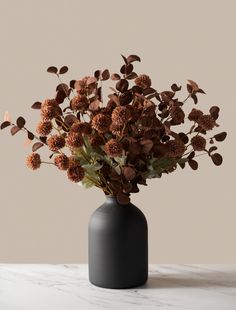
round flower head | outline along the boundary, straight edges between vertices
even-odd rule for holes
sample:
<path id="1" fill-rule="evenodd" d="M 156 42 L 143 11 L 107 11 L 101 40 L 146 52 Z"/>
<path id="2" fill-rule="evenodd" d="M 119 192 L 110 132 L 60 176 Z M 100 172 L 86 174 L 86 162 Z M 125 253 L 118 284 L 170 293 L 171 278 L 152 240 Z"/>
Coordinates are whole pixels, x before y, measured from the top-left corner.
<path id="1" fill-rule="evenodd" d="M 99 133 L 104 133 L 109 131 L 109 127 L 111 123 L 111 119 L 107 116 L 103 114 L 99 113 L 100 114 L 95 115 L 92 120 L 92 128 L 96 129 Z"/>
<path id="2" fill-rule="evenodd" d="M 112 113 L 112 121 L 117 124 L 122 126 L 126 124 L 129 120 L 131 116 L 130 110 L 128 109 L 124 106 L 119 106 L 115 108 Z"/>
<path id="3" fill-rule="evenodd" d="M 201 151 L 205 149 L 206 145 L 206 139 L 204 137 L 197 135 L 199 136 L 194 136 L 191 140 L 191 144 L 194 150 L 197 151 Z"/>
<path id="4" fill-rule="evenodd" d="M 35 170 L 39 168 L 41 164 L 41 159 L 39 154 L 37 153 L 33 153 L 29 155 L 28 156 L 26 159 L 26 163 L 27 167 L 33 170 Z"/>
<path id="5" fill-rule="evenodd" d="M 122 144 L 115 139 L 112 139 L 110 140 L 105 144 L 104 149 L 105 153 L 111 157 L 117 157 L 122 156 L 122 150 L 123 152 Z"/>
<path id="6" fill-rule="evenodd" d="M 113 135 L 120 136 L 122 136 L 124 133 L 124 125 L 121 125 L 116 123 L 112 123 L 110 126 L 110 131 L 111 131 Z"/>
<path id="7" fill-rule="evenodd" d="M 47 142 L 48 146 L 51 151 L 55 152 L 64 147 L 65 145 L 65 141 L 64 137 L 56 134 L 54 135 L 50 136 L 52 137 L 47 138 Z"/>
<path id="8" fill-rule="evenodd" d="M 181 109 L 183 108 L 177 107 L 173 109 L 170 114 L 172 118 L 171 120 L 171 124 L 176 125 L 183 123 L 184 123 L 185 114 L 183 110 Z"/>
<path id="9" fill-rule="evenodd" d="M 82 134 L 87 134 L 87 135 L 91 134 L 92 130 L 91 126 L 90 124 L 86 122 L 82 122 L 78 121 L 79 122 L 75 122 L 71 127 L 71 131 L 76 132 Z"/>
<path id="10" fill-rule="evenodd" d="M 188 118 L 190 121 L 194 121 L 197 122 L 197 121 L 203 114 L 204 113 L 200 110 L 193 108 L 191 112 L 189 113 Z"/>
<path id="11" fill-rule="evenodd" d="M 69 159 L 65 154 L 61 154 L 57 156 L 54 159 L 54 164 L 59 168 L 57 169 L 63 170 L 67 170 L 69 166 Z"/>
<path id="12" fill-rule="evenodd" d="M 88 107 L 88 101 L 86 96 L 84 94 L 83 96 L 79 95 L 75 97 L 71 100 L 71 108 L 75 111 L 79 110 L 83 109 L 82 110 Z"/>
<path id="13" fill-rule="evenodd" d="M 78 165 L 73 165 L 69 167 L 67 171 L 67 175 L 69 179 L 70 180 L 74 182 L 79 182 L 84 178 L 85 174 L 84 170 L 81 166 L 77 164 Z"/>
<path id="14" fill-rule="evenodd" d="M 50 120 L 56 117 L 56 116 L 59 111 L 59 106 L 56 100 L 54 99 L 47 99 L 42 103 L 41 108 L 41 116 L 43 120 Z"/>
<path id="15" fill-rule="evenodd" d="M 104 138 L 102 136 L 98 135 L 92 135 L 94 136 L 90 136 L 89 139 L 89 143 L 90 143 L 92 147 L 96 148 L 99 147 L 99 146 L 104 144 Z"/>
<path id="16" fill-rule="evenodd" d="M 136 78 L 134 82 L 135 82 L 136 85 L 144 89 L 147 88 L 151 87 L 151 81 L 150 77 L 144 74 L 140 75 Z"/>
<path id="17" fill-rule="evenodd" d="M 166 145 L 167 149 L 166 155 L 169 157 L 178 157 L 182 156 L 185 151 L 186 148 L 185 145 L 181 140 L 177 139 L 176 140 L 172 140 L 168 141 L 165 145 Z"/>
<path id="18" fill-rule="evenodd" d="M 66 139 L 66 143 L 69 147 L 74 148 L 78 148 L 82 146 L 83 145 L 83 141 L 82 136 L 78 133 L 74 132 L 70 132 L 67 137 Z"/>
<path id="19" fill-rule="evenodd" d="M 197 121 L 198 125 L 202 128 L 207 131 L 213 129 L 216 123 L 215 122 L 215 121 L 210 114 L 208 115 L 202 115 Z"/>
<path id="20" fill-rule="evenodd" d="M 52 125 L 51 121 L 41 121 L 38 125 L 36 129 L 36 131 L 39 135 L 43 136 L 47 136 L 52 130 Z"/>

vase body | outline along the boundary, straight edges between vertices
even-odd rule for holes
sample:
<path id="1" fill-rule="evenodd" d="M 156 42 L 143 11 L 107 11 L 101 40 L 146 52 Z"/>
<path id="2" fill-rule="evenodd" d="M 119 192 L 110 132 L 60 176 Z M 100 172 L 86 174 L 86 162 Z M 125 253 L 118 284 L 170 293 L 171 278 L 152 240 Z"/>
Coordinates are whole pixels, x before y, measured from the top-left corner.
<path id="1" fill-rule="evenodd" d="M 139 208 L 138 208 L 131 203 L 124 205 L 119 204 L 114 196 L 106 196 L 106 200 L 104 204 L 97 209 L 91 216 L 88 229 L 88 245 L 89 267 L 89 280 L 94 285 L 106 288 L 128 288 L 138 286 L 144 284 L 148 278 L 148 230 L 146 218 Z"/>

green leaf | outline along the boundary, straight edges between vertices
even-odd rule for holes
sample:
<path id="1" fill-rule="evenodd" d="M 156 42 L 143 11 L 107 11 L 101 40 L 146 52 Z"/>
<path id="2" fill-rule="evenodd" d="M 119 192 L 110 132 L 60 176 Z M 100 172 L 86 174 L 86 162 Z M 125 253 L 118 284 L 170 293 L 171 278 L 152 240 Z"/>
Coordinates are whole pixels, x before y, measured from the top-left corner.
<path id="1" fill-rule="evenodd" d="M 128 157 L 124 155 L 120 157 L 114 157 L 114 159 L 119 165 L 124 166 L 126 163 L 126 158 Z"/>

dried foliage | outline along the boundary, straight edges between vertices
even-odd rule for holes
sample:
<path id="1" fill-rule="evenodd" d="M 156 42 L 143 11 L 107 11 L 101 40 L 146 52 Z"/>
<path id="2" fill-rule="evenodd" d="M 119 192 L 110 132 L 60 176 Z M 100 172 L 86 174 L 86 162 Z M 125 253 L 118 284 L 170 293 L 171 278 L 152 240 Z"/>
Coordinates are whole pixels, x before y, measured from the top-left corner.
<path id="1" fill-rule="evenodd" d="M 27 166 L 35 171 L 43 164 L 52 164 L 62 171 L 66 171 L 69 180 L 78 183 L 86 188 L 95 186 L 103 190 L 104 194 L 115 195 L 120 203 L 125 204 L 129 202 L 131 193 L 139 192 L 139 185 L 147 185 L 147 179 L 160 177 L 176 170 L 178 166 L 185 168 L 186 162 L 194 170 L 198 169 L 198 163 L 196 157 L 205 154 L 209 156 L 214 164 L 218 166 L 222 164 L 223 159 L 219 153 L 215 153 L 217 146 L 211 146 L 216 142 L 224 141 L 227 132 L 216 133 L 207 138 L 207 133 L 218 127 L 219 107 L 213 106 L 206 113 L 194 107 L 187 115 L 184 109 L 189 98 L 194 104 L 198 104 L 198 94 L 206 94 L 195 81 L 189 80 L 186 86 L 187 97 L 180 101 L 179 93 L 183 88 L 175 83 L 171 84 L 171 89 L 160 92 L 153 88 L 151 79 L 148 75 L 135 73 L 133 62 L 141 62 L 140 58 L 136 55 L 122 56 L 124 63 L 121 67 L 119 73 L 110 73 L 109 69 L 95 71 L 93 76 L 86 76 L 77 80 L 72 80 L 67 84 L 61 82 L 60 75 L 67 73 L 68 69 L 65 65 L 58 69 L 54 66 L 49 67 L 46 71 L 57 76 L 60 82 L 57 86 L 54 98 L 46 99 L 42 102 L 37 101 L 30 107 L 40 112 L 40 120 L 36 129 L 37 136 L 25 127 L 26 122 L 23 117 L 19 116 L 14 124 L 8 117 L 1 125 L 1 130 L 10 127 L 12 136 L 22 130 L 26 133 L 29 140 L 37 140 L 32 147 L 33 153 L 27 157 Z M 103 100 L 102 83 L 110 79 L 113 84 L 107 100 Z M 42 161 L 36 150 L 46 147 L 52 152 L 49 157 L 52 161 Z M 178 125 L 189 122 L 189 130 L 185 133 L 178 129 Z"/>

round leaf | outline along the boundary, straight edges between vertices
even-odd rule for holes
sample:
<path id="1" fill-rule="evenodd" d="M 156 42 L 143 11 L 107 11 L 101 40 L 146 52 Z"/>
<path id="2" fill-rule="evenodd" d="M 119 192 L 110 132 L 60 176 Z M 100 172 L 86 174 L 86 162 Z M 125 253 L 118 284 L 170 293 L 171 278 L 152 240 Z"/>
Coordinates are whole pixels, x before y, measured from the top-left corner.
<path id="1" fill-rule="evenodd" d="M 44 144 L 40 142 L 35 142 L 37 143 L 34 143 L 32 147 L 32 151 L 34 152 L 43 146 L 44 146 Z"/>
<path id="2" fill-rule="evenodd" d="M 56 67 L 52 66 L 50 66 L 49 68 L 48 66 L 47 72 L 55 74 L 57 74 L 58 69 Z"/>
<path id="3" fill-rule="evenodd" d="M 9 121 L 5 121 L 1 124 L 0 128 L 3 129 L 7 127 L 11 124 Z"/>
<path id="4" fill-rule="evenodd" d="M 191 159 L 188 161 L 189 166 L 194 170 L 197 170 L 198 168 L 198 164 L 195 160 Z"/>
<path id="5" fill-rule="evenodd" d="M 223 160 L 222 156 L 218 153 L 214 153 L 216 154 L 211 155 L 212 160 L 215 165 L 220 166 L 222 164 Z"/>
<path id="6" fill-rule="evenodd" d="M 227 133 L 226 132 L 222 132 L 218 134 L 217 134 L 214 136 L 215 140 L 220 142 L 225 140 L 225 139 L 227 135 Z"/>
<path id="7" fill-rule="evenodd" d="M 18 117 L 16 121 L 16 123 L 19 128 L 23 128 L 26 122 L 24 118 L 22 117 Z"/>
<path id="8" fill-rule="evenodd" d="M 15 126 L 14 125 L 11 129 L 11 135 L 13 136 L 14 135 L 21 130 L 19 127 Z"/>
<path id="9" fill-rule="evenodd" d="M 60 74 L 64 74 L 68 71 L 68 67 L 66 66 L 64 66 L 60 68 L 59 73 Z"/>
<path id="10" fill-rule="evenodd" d="M 123 79 L 122 79 L 116 83 L 116 89 L 121 92 L 123 93 L 127 91 L 129 84 L 127 80 Z"/>
<path id="11" fill-rule="evenodd" d="M 40 109 L 41 108 L 41 104 L 43 103 L 39 102 L 36 102 L 30 107 L 33 109 Z"/>

